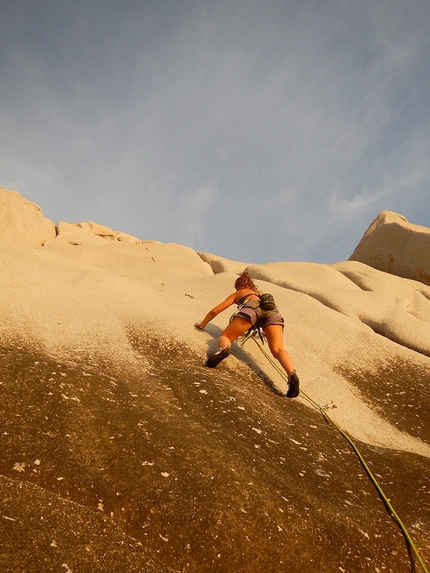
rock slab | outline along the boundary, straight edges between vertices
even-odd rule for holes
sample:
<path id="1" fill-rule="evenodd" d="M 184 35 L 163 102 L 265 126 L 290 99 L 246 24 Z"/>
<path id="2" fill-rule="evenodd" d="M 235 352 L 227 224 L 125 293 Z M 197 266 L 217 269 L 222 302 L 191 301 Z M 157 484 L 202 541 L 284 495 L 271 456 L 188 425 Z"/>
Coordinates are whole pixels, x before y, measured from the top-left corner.
<path id="1" fill-rule="evenodd" d="M 374 268 L 394 275 L 419 281 L 430 286 L 430 228 L 409 223 L 405 217 L 390 211 L 382 211 L 369 227 L 354 251 L 348 260 L 361 262 Z"/>

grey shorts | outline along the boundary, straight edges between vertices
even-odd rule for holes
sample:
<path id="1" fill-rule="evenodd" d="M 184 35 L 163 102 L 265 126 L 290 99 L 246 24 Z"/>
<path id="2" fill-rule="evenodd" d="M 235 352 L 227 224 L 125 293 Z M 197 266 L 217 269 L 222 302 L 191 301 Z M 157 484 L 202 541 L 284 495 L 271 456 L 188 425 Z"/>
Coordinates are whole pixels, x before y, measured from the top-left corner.
<path id="1" fill-rule="evenodd" d="M 256 326 L 261 328 L 264 330 L 265 327 L 271 324 L 282 325 L 280 326 L 284 327 L 284 319 L 280 313 L 277 310 L 265 311 L 259 308 L 257 309 L 247 306 L 242 306 L 240 310 L 233 317 L 240 317 L 248 320 L 251 322 L 251 326 Z"/>

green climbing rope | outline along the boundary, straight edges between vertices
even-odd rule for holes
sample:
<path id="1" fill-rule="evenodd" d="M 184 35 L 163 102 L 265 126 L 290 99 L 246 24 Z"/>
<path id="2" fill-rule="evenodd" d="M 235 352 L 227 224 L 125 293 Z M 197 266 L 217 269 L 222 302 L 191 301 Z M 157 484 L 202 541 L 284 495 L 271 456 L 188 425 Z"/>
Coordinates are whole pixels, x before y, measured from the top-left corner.
<path id="1" fill-rule="evenodd" d="M 325 409 L 302 390 L 301 394 L 319 410 L 323 415 L 341 434 L 349 443 L 358 457 L 362 465 L 378 492 L 385 504 L 391 516 L 399 526 L 409 546 L 425 573 L 429 573 L 415 546 L 406 528 L 377 481 L 367 464 L 359 450 L 353 441 L 339 425 L 330 417 Z M 288 383 L 288 376 L 265 350 L 260 342 L 256 338 L 253 330 L 249 335 L 244 338 L 242 345 L 251 337 L 269 361 Z"/>

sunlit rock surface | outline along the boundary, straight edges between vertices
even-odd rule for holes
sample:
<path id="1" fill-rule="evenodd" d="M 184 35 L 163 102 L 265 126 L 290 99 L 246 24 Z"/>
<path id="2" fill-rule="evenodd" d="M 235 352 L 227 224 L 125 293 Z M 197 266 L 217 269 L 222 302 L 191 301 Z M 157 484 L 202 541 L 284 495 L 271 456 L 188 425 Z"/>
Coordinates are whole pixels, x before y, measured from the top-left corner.
<path id="1" fill-rule="evenodd" d="M 0 186 L 0 244 L 18 247 L 37 247 L 43 245 L 48 240 L 55 239 L 56 233 L 54 224 L 43 216 L 40 207 L 33 203 L 23 198 L 18 192 L 4 189 Z"/>
<path id="2" fill-rule="evenodd" d="M 430 396 L 430 287 L 420 281 L 395 276 L 354 260 L 330 265 L 286 262 L 257 265 L 236 262 L 181 246 L 131 237 L 94 223 L 54 224 L 45 219 L 40 209 L 13 192 L 1 189 L 0 242 L 0 289 L 1 529 L 0 571 L 145 572 L 180 571 L 301 572 L 413 571 L 412 559 L 404 538 L 347 440 L 322 414 L 318 404 L 354 441 L 407 528 L 424 561 L 430 562 L 430 430 L 428 419 Z M 234 308 L 221 314 L 201 333 L 192 324 L 233 291 L 234 280 L 246 267 L 262 289 L 273 293 L 286 320 L 284 339 L 301 380 L 302 393 L 296 400 L 285 399 L 286 382 L 253 339 L 234 347 L 232 355 L 214 371 L 202 365 Z"/>
<path id="3" fill-rule="evenodd" d="M 403 277 L 417 280 L 430 286 L 430 229 L 419 225 L 414 225 L 401 215 L 388 211 L 382 211 L 372 223 L 367 230 L 351 256 L 350 260 L 359 261 L 380 270 Z"/>

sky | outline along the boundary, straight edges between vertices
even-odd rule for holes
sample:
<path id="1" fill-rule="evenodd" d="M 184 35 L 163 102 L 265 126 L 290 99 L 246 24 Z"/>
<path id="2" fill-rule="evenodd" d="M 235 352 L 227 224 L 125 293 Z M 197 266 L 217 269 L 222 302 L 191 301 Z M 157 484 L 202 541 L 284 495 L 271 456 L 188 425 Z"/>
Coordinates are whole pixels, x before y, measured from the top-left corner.
<path id="1" fill-rule="evenodd" d="M 144 240 L 179 243 L 197 250 L 248 263 L 287 261 L 331 263 L 347 260 L 374 219 L 383 209 L 400 213 L 412 223 L 430 227 L 430 2 L 426 0 L 11 0 L 0 0 L 0 186 L 15 190 L 41 207 L 44 215 L 55 223 L 93 221 Z"/>

